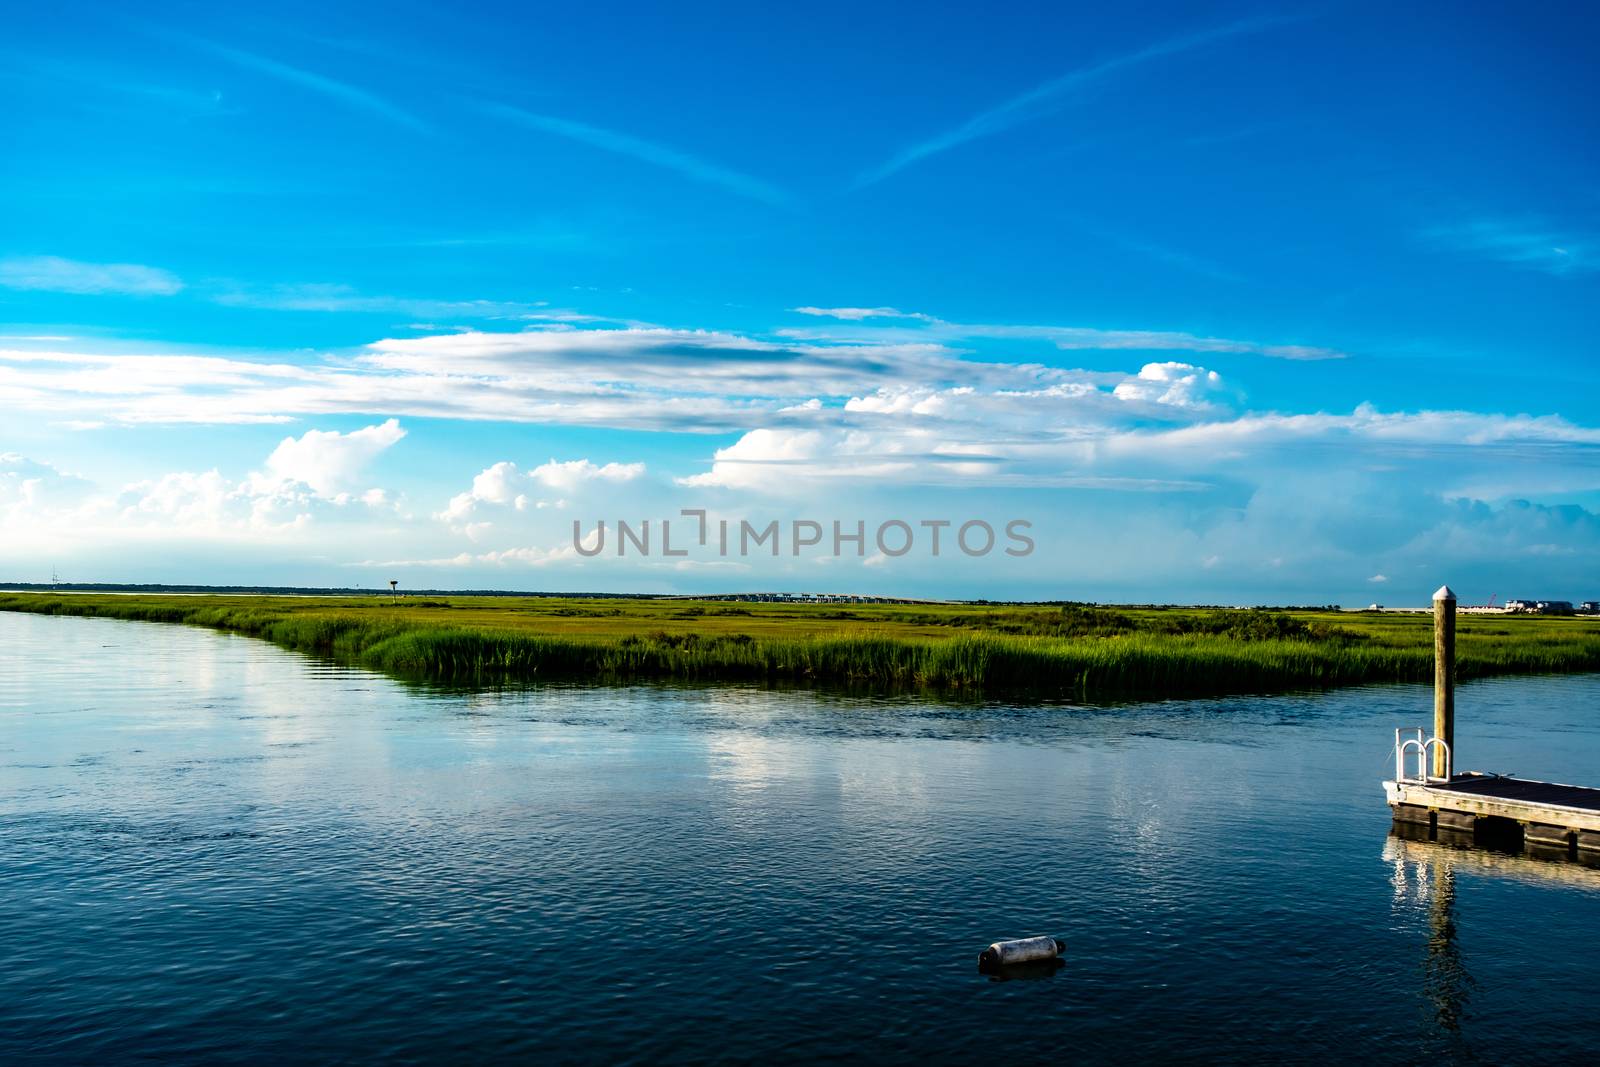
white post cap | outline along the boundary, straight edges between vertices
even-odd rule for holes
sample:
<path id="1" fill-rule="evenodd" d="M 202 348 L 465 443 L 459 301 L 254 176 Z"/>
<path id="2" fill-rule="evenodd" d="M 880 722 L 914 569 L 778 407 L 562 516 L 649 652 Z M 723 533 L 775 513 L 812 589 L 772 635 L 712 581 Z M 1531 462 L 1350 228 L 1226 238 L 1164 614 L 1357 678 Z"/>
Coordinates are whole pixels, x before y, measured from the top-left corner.
<path id="1" fill-rule="evenodd" d="M 1433 595 L 1433 601 L 1455 601 L 1457 598 L 1453 591 L 1446 585 L 1439 588 Z"/>

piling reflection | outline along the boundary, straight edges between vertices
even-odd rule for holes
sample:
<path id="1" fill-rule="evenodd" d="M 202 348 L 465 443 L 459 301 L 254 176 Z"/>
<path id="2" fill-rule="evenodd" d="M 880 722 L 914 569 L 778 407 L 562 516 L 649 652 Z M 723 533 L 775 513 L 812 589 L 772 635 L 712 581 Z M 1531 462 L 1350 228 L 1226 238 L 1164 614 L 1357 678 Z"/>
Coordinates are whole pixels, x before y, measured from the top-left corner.
<path id="1" fill-rule="evenodd" d="M 1431 1021 L 1438 1034 L 1453 1039 L 1458 1038 L 1474 983 L 1464 961 L 1459 943 L 1455 900 L 1456 850 L 1425 839 L 1426 828 L 1422 828 L 1423 841 L 1409 841 L 1399 835 L 1390 837 L 1383 855 L 1391 863 L 1397 904 L 1420 904 L 1426 907 L 1428 933 L 1421 967 L 1423 995 L 1431 1008 Z"/>
<path id="2" fill-rule="evenodd" d="M 1463 962 L 1458 939 L 1455 911 L 1455 871 L 1452 865 L 1435 857 L 1429 865 L 1431 881 L 1428 898 L 1428 938 L 1424 964 L 1424 994 L 1434 1007 L 1435 1021 L 1440 1028 L 1451 1033 L 1458 1033 L 1473 981 Z"/>
<path id="3" fill-rule="evenodd" d="M 1533 845 L 1518 853 L 1487 847 L 1470 831 L 1436 830 L 1431 840 L 1429 827 L 1396 822 L 1382 854 L 1391 865 L 1396 908 L 1426 910 L 1427 937 L 1421 964 L 1422 993 L 1428 1006 L 1429 1028 L 1436 1037 L 1456 1046 L 1462 1039 L 1462 1028 L 1475 982 L 1460 944 L 1456 894 L 1457 875 L 1463 871 L 1538 885 L 1562 884 L 1600 893 L 1600 865 L 1586 855 L 1572 857 L 1564 850 L 1547 850 L 1550 854 L 1541 856 Z"/>

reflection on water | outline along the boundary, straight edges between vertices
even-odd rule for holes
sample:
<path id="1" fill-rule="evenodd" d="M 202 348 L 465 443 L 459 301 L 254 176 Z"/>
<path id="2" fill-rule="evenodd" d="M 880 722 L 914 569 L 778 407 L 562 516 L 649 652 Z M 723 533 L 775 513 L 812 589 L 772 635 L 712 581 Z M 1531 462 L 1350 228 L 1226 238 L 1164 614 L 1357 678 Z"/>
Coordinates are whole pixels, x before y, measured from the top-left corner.
<path id="1" fill-rule="evenodd" d="M 1470 885 L 1464 899 L 1457 894 L 1458 871 L 1478 878 L 1515 882 L 1530 886 L 1575 888 L 1600 897 L 1600 864 L 1587 854 L 1555 849 L 1534 853 L 1487 848 L 1472 833 L 1441 830 L 1431 837 L 1428 827 L 1396 821 L 1384 849 L 1384 857 L 1392 865 L 1396 908 L 1423 907 L 1427 915 L 1427 931 L 1421 969 L 1423 989 L 1432 1007 L 1432 1022 L 1442 1036 L 1457 1037 L 1464 1026 L 1475 983 L 1466 961 L 1470 946 L 1463 947 L 1461 909 L 1474 907 L 1473 894 L 1482 890 Z M 1561 950 L 1541 940 L 1527 942 L 1524 952 L 1550 954 Z M 1474 927 L 1469 916 L 1465 927 Z"/>
<path id="2" fill-rule="evenodd" d="M 1426 688 L 1386 687 L 1332 694 L 1091 708 L 958 704 L 730 687 L 427 692 L 241 639 L 174 627 L 0 614 L 0 1060 L 425 1061 L 539 1057 L 540 1061 L 973 1060 L 1001 1049 L 1030 1060 L 1593 1059 L 1600 1037 L 1589 1001 L 1600 967 L 1588 948 L 1600 899 L 1600 871 L 1392 837 L 1379 781 L 1392 766 L 1392 728 L 1431 706 Z M 1600 676 L 1485 681 L 1460 687 L 1457 738 L 1464 766 L 1580 782 L 1598 777 Z M 988 942 L 1047 930 L 1068 946 L 1049 974 L 987 977 L 973 963 Z"/>
<path id="3" fill-rule="evenodd" d="M 1456 885 L 1454 859 L 1451 852 L 1442 846 L 1422 847 L 1396 836 L 1386 847 L 1385 855 L 1393 865 L 1397 898 L 1403 903 L 1413 900 L 1421 903 L 1427 914 L 1427 931 L 1422 965 L 1423 989 L 1432 1007 L 1433 1022 L 1442 1033 L 1453 1036 L 1460 1031 L 1474 980 L 1465 965 L 1459 943 L 1456 916 Z"/>
<path id="4" fill-rule="evenodd" d="M 982 974 L 992 982 L 1021 981 L 1032 981 L 1053 978 L 1065 966 L 1065 962 L 1058 957 L 1049 959 L 1035 960 L 1010 964 L 1000 967 L 979 970 Z"/>

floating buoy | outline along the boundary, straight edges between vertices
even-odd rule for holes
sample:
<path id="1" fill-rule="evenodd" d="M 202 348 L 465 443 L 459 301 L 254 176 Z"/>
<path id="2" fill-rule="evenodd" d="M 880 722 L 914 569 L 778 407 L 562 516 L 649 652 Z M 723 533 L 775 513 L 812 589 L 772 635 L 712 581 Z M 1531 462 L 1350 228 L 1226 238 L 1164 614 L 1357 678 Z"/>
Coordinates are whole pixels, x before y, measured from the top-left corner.
<path id="1" fill-rule="evenodd" d="M 1065 949 L 1065 943 L 1046 934 L 1026 938 L 994 942 L 979 955 L 979 967 L 981 971 L 997 970 L 1011 965 L 1056 959 Z"/>

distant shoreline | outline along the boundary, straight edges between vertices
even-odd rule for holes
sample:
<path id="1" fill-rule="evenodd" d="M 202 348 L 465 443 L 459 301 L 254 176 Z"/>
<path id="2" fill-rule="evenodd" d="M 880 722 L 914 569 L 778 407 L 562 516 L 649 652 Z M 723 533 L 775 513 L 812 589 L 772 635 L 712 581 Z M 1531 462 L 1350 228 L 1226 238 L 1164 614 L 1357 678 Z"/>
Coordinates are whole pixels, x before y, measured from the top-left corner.
<path id="1" fill-rule="evenodd" d="M 1337 611 L 1364 611 L 1369 609 L 1345 609 L 1338 605 L 1279 605 L 1136 603 L 1119 604 L 1056 599 L 1028 600 L 948 599 L 865 594 L 749 592 L 676 593 L 446 589 L 400 589 L 396 595 L 386 588 L 370 587 L 256 586 L 144 583 L 48 583 L 0 582 L 0 594 L 17 593 L 226 596 L 366 598 L 468 597 L 723 602 L 761 602 L 763 597 L 791 603 L 847 603 L 856 602 L 897 604 L 1031 606 L 1091 603 L 1103 606 L 1142 609 L 1222 610 L 1258 607 L 1264 610 L 1308 612 Z M 1384 611 L 1432 610 L 1421 608 L 1380 608 Z"/>

